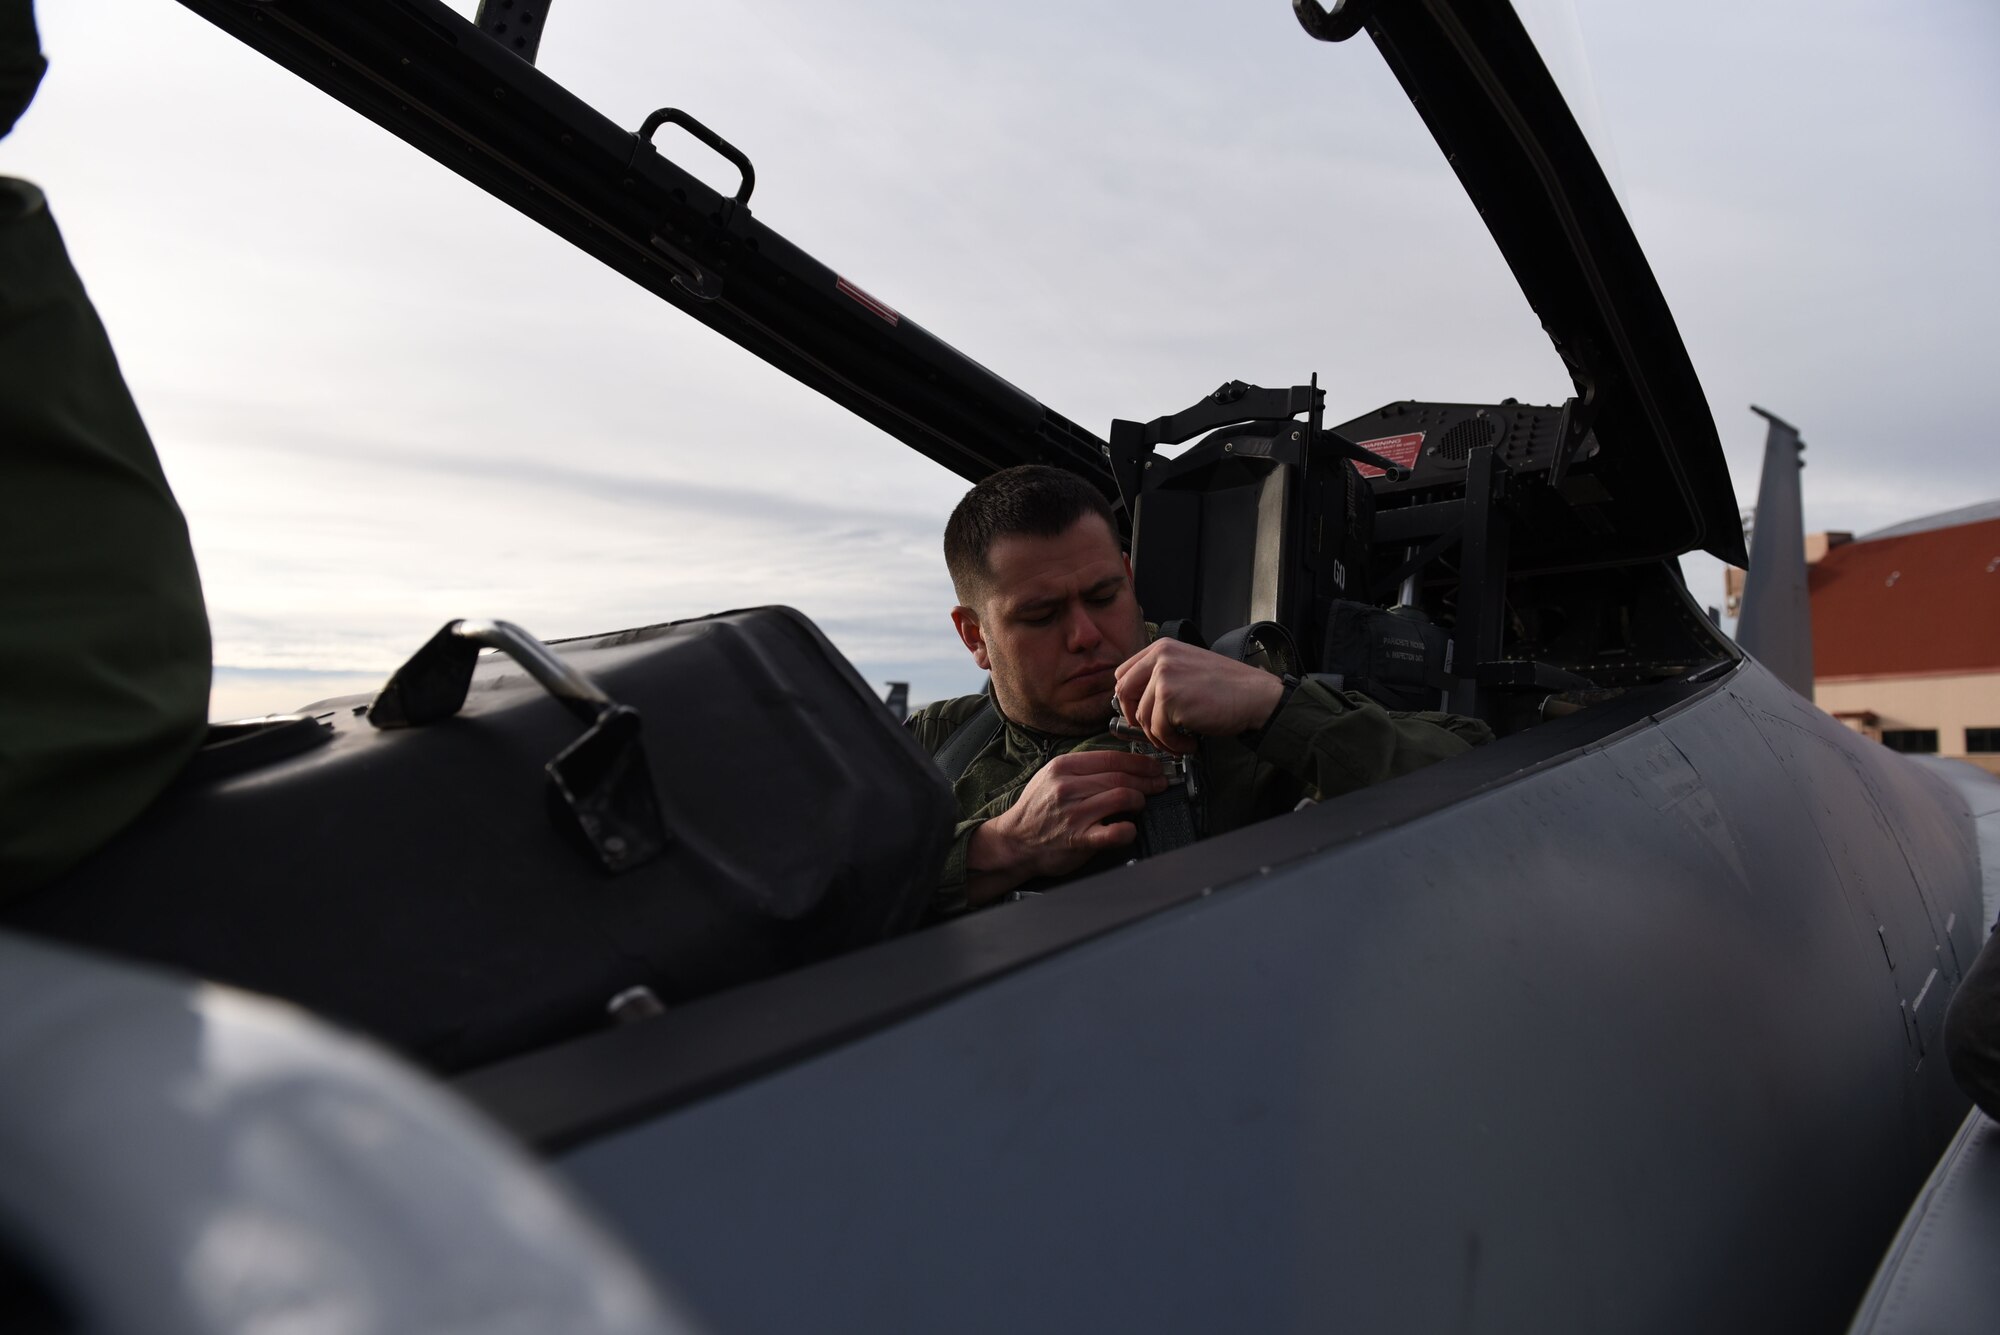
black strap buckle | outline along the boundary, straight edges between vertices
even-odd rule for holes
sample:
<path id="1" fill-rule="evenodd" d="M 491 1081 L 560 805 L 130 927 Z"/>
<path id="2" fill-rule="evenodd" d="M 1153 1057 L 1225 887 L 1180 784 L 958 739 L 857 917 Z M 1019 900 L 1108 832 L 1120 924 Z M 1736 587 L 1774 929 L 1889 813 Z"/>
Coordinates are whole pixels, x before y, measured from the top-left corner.
<path id="1" fill-rule="evenodd" d="M 661 814 L 644 749 L 639 712 L 613 700 L 591 680 L 517 625 L 503 621 L 454 620 L 446 625 L 393 674 L 367 710 L 371 724 L 384 729 L 422 726 L 455 716 L 466 699 L 481 648 L 505 651 L 572 713 L 591 726 L 543 767 L 550 778 L 549 811 L 553 823 L 583 839 L 607 871 L 624 872 L 657 858 L 672 840 Z"/>

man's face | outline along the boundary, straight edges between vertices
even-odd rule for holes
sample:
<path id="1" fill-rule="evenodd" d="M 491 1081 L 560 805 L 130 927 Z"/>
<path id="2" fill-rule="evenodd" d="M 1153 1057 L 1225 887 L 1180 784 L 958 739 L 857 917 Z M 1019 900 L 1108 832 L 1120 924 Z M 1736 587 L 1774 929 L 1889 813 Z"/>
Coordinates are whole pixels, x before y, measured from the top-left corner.
<path id="1" fill-rule="evenodd" d="M 1058 537 L 1003 536 L 988 551 L 989 580 L 974 607 L 957 606 L 952 613 L 955 626 L 980 668 L 990 670 L 996 699 L 1008 719 L 1045 732 L 1083 737 L 1104 730 L 1110 717 L 1115 668 L 1145 644 L 1143 616 L 1134 596 L 1130 567 L 1108 525 L 1096 514 L 1086 514 Z"/>

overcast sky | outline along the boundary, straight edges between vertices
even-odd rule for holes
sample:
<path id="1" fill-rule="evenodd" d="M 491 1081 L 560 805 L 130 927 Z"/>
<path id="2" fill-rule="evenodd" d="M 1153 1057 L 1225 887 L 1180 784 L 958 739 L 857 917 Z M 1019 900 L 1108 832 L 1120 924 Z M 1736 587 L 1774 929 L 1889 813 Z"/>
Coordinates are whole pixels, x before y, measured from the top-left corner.
<path id="1" fill-rule="evenodd" d="M 51 70 L 38 101 L 0 150 L 0 170 L 45 186 L 191 523 L 215 632 L 218 717 L 365 689 L 452 615 L 504 616 L 550 638 L 781 601 L 812 614 L 872 680 L 910 679 L 917 700 L 973 688 L 978 678 L 950 633 L 937 533 L 964 484 L 596 264 L 169 0 L 63 0 L 40 13 Z M 946 6 L 927 0 L 713 3 L 562 0 L 551 15 L 540 66 L 622 124 L 675 104 L 716 128 L 755 160 L 759 219 L 1069 418 L 1094 428 L 1181 408 L 1228 378 L 1287 385 L 1319 372 L 1335 421 L 1397 399 L 1560 402 L 1568 380 L 1439 152 L 1366 38 L 1332 47 L 1307 40 L 1283 0 Z M 1989 396 L 2000 320 L 2000 9 L 1983 0 L 1578 3 L 1571 23 L 1589 54 L 1599 141 L 1704 381 L 1744 504 L 1753 503 L 1763 438 L 1751 401 L 1797 422 L 1808 440 L 1807 527 L 1861 530 L 2000 495 Z M 718 185 L 733 171 L 682 139 L 668 152 Z M 1721 602 L 1719 565 L 1687 563 L 1698 598 Z M 1562 9 L 1530 16 L 1560 34 Z"/>

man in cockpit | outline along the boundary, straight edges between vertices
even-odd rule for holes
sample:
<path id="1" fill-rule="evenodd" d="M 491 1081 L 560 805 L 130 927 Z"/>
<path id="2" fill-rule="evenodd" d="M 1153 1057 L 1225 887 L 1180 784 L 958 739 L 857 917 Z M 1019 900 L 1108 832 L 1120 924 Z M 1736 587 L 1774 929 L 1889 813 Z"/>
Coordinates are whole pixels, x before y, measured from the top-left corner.
<path id="1" fill-rule="evenodd" d="M 1109 506 L 1095 487 L 1065 470 L 1031 464 L 994 474 L 966 493 L 947 523 L 943 548 L 959 603 L 950 616 L 977 665 L 990 673 L 991 694 L 934 703 L 909 718 L 911 732 L 946 766 L 961 816 L 932 911 L 940 917 L 996 902 L 1011 892 L 1115 864 L 1129 856 L 1142 826 L 1172 830 L 1178 822 L 1148 822 L 1164 805 L 1186 801 L 1201 835 L 1221 833 L 1314 800 L 1349 792 L 1465 751 L 1493 736 L 1482 722 L 1445 714 L 1391 712 L 1361 695 L 1272 673 L 1174 639 L 1151 640 Z M 1182 758 L 1193 758 L 1200 791 L 1190 796 Z M 1114 704 L 1128 726 L 1111 730 Z"/>

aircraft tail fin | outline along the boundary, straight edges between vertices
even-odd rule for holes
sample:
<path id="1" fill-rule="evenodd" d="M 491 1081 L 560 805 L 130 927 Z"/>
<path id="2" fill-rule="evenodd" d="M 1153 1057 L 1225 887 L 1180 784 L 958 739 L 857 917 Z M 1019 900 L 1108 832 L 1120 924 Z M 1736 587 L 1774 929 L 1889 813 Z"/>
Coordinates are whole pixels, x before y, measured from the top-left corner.
<path id="1" fill-rule="evenodd" d="M 1769 423 L 1753 536 L 1737 638 L 1743 648 L 1807 700 L 1813 699 L 1813 653 L 1801 495 L 1804 444 L 1797 429 L 1768 411 L 1753 405 L 1752 410 Z"/>
<path id="2" fill-rule="evenodd" d="M 885 702 L 891 712 L 899 722 L 907 718 L 909 710 L 909 684 L 905 682 L 888 682 L 889 690 Z"/>

